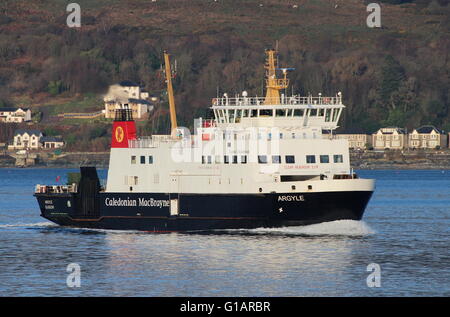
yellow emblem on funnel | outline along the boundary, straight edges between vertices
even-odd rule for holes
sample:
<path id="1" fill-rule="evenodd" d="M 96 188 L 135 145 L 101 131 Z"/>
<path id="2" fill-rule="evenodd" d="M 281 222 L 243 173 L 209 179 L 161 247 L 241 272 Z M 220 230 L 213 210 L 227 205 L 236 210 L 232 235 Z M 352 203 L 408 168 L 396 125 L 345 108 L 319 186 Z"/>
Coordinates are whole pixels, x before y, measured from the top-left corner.
<path id="1" fill-rule="evenodd" d="M 120 143 L 123 141 L 124 137 L 124 133 L 123 128 L 119 126 L 119 128 L 118 126 L 115 132 L 115 137 L 117 142 Z"/>

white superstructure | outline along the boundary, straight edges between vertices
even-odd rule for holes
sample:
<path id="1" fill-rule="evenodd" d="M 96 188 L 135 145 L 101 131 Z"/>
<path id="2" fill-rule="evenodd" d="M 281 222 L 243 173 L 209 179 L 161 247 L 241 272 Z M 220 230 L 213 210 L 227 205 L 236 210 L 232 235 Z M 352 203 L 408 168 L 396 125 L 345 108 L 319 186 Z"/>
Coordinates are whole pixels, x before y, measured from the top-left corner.
<path id="1" fill-rule="evenodd" d="M 344 108 L 341 92 L 332 97 L 314 96 L 286 96 L 278 92 L 286 90 L 288 83 L 284 69 L 284 79 L 276 79 L 273 51 L 269 51 L 267 65 L 267 94 L 265 98 L 248 97 L 246 92 L 232 98 L 226 94 L 221 98 L 213 99 L 211 108 L 214 114 L 214 119 L 196 119 L 193 136 L 187 129 L 177 128 L 177 133 L 172 135 L 159 135 L 130 139 L 126 147 L 112 147 L 111 152 L 106 192 L 128 193 L 127 192 L 222 194 L 325 192 L 342 191 L 372 191 L 374 187 L 374 180 L 359 179 L 351 172 L 347 139 L 322 138 L 322 129 L 333 130 L 337 128 L 340 116 Z"/>

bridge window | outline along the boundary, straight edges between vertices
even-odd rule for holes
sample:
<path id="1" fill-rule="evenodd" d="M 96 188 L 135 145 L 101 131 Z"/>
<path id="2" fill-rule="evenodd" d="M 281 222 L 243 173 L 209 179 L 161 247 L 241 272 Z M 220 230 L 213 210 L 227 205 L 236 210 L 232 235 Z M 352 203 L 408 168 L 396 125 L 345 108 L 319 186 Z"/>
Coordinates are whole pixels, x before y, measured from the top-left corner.
<path id="1" fill-rule="evenodd" d="M 257 117 L 258 115 L 258 110 L 256 109 L 252 109 L 251 112 L 251 117 Z"/>
<path id="2" fill-rule="evenodd" d="M 324 115 L 324 110 L 326 109 L 319 109 L 318 116 L 319 116 L 323 117 Z"/>
<path id="3" fill-rule="evenodd" d="M 312 117 L 317 116 L 317 109 L 311 109 L 310 112 L 309 116 Z"/>
<path id="4" fill-rule="evenodd" d="M 331 118 L 331 113 L 332 109 L 326 109 L 325 118 L 325 122 L 329 122 Z"/>
<path id="5" fill-rule="evenodd" d="M 145 156 L 140 156 L 140 162 L 141 164 L 145 164 Z"/>
<path id="6" fill-rule="evenodd" d="M 224 156 L 224 164 L 229 164 L 229 156 Z"/>
<path id="7" fill-rule="evenodd" d="M 246 164 L 247 162 L 247 157 L 248 156 L 245 155 L 241 156 L 241 162 L 242 164 Z"/>
<path id="8" fill-rule="evenodd" d="M 320 163 L 329 163 L 329 155 L 320 155 Z"/>
<path id="9" fill-rule="evenodd" d="M 286 116 L 286 109 L 277 109 L 276 112 L 276 116 L 278 117 L 282 117 Z"/>
<path id="10" fill-rule="evenodd" d="M 237 164 L 238 162 L 238 156 L 234 155 L 233 158 L 232 164 L 233 162 L 233 164 Z"/>
<path id="11" fill-rule="evenodd" d="M 131 156 L 131 164 L 136 164 L 136 156 Z"/>
<path id="12" fill-rule="evenodd" d="M 306 163 L 311 164 L 312 164 L 316 163 L 316 159 L 315 155 L 307 155 L 306 158 Z"/>
<path id="13" fill-rule="evenodd" d="M 260 116 L 265 117 L 272 117 L 273 115 L 273 110 L 271 109 L 264 109 L 260 110 Z"/>
<path id="14" fill-rule="evenodd" d="M 294 111 L 293 116 L 296 117 L 302 117 L 304 114 L 304 109 L 294 109 Z"/>
<path id="15" fill-rule="evenodd" d="M 149 156 L 148 158 L 148 162 L 149 164 L 153 164 L 153 156 Z"/>

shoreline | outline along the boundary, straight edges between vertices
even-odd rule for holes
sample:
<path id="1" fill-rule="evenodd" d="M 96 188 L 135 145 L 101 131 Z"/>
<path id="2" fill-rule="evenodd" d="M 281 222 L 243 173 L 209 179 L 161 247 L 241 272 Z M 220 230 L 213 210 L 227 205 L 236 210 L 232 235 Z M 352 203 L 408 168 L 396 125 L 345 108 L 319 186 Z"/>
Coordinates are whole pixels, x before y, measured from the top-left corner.
<path id="1" fill-rule="evenodd" d="M 444 151 L 393 151 L 377 152 L 373 151 L 359 152 L 350 152 L 350 156 L 351 168 L 358 170 L 450 170 L 450 151 L 446 150 Z M 110 152 L 65 152 L 61 155 L 55 155 L 50 152 L 38 152 L 31 154 L 33 158 L 30 163 L 27 158 L 5 154 L 0 156 L 0 168 L 48 168 L 77 169 L 81 166 L 94 166 L 101 169 L 107 169 L 109 165 Z M 24 164 L 16 164 L 19 162 Z"/>

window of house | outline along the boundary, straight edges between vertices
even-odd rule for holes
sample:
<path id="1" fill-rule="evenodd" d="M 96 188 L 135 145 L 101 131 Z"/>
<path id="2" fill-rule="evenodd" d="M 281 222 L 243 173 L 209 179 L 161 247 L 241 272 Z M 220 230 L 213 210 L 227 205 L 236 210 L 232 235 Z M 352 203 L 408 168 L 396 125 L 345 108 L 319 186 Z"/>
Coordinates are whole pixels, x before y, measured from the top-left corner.
<path id="1" fill-rule="evenodd" d="M 320 163 L 329 163 L 329 155 L 320 155 Z"/>
<path id="2" fill-rule="evenodd" d="M 343 163 L 343 155 L 334 155 L 334 163 Z"/>
<path id="3" fill-rule="evenodd" d="M 288 155 L 286 156 L 285 157 L 285 162 L 288 164 L 295 164 L 295 156 L 293 155 Z"/>
<path id="4" fill-rule="evenodd" d="M 307 155 L 306 158 L 306 163 L 311 164 L 312 164 L 316 163 L 316 159 L 315 155 Z"/>

